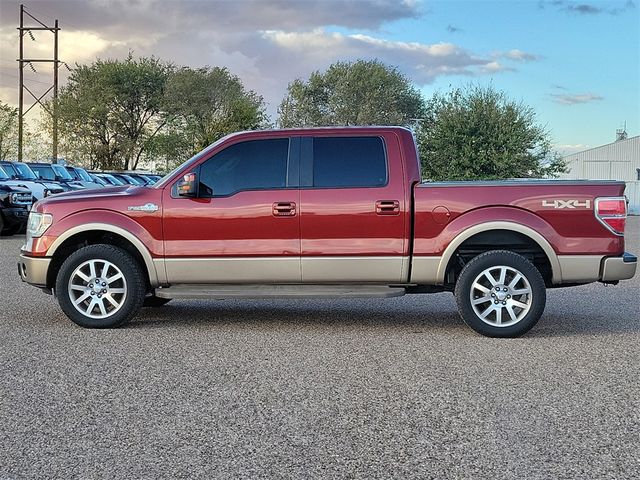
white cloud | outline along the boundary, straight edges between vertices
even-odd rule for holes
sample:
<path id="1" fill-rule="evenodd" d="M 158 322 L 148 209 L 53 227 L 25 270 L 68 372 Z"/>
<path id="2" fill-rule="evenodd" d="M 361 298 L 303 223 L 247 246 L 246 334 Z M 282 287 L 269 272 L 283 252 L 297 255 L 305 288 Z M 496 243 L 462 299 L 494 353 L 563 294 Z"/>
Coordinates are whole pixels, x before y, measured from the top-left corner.
<path id="1" fill-rule="evenodd" d="M 533 54 L 517 49 L 513 49 L 504 53 L 502 56 L 509 59 L 519 61 L 534 61 L 539 60 L 543 57 Z"/>
<path id="2" fill-rule="evenodd" d="M 566 94 L 550 94 L 550 96 L 554 102 L 559 104 L 568 106 L 578 104 L 590 103 L 591 102 L 603 100 L 604 97 L 594 93 L 570 93 Z"/>
<path id="3" fill-rule="evenodd" d="M 263 31 L 261 37 L 291 62 L 299 67 L 299 71 L 307 73 L 313 70 L 320 69 L 337 60 L 352 60 L 358 58 L 376 58 L 385 63 L 396 66 L 415 82 L 422 85 L 430 83 L 438 76 L 447 75 L 477 75 L 485 73 L 509 70 L 493 59 L 474 54 L 459 46 L 449 43 L 424 44 L 415 42 L 406 42 L 392 41 L 362 34 L 345 34 L 327 31 L 322 28 L 307 32 Z"/>

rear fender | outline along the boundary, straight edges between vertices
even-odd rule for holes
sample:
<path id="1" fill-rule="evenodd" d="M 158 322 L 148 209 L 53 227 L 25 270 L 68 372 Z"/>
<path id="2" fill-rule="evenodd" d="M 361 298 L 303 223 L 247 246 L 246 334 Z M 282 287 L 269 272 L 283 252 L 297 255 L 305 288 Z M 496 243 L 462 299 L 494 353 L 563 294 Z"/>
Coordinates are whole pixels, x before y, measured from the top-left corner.
<path id="1" fill-rule="evenodd" d="M 450 260 L 459 246 L 466 240 L 479 233 L 494 230 L 510 230 L 523 234 L 538 244 L 548 257 L 552 270 L 552 282 L 556 284 L 562 282 L 562 275 L 560 263 L 557 254 L 552 245 L 559 241 L 560 237 L 551 226 L 537 215 L 518 208 L 508 207 L 487 207 L 474 210 L 458 217 L 449 224 L 439 235 L 439 241 L 446 247 L 442 253 L 441 259 L 438 265 L 436 276 L 438 284 L 444 284 L 446 271 Z"/>

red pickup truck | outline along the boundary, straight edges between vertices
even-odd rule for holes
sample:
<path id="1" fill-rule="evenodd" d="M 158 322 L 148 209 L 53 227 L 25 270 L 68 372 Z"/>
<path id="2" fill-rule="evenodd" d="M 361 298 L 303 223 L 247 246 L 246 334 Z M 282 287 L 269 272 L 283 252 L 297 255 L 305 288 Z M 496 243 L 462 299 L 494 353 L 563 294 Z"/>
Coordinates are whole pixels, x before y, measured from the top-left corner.
<path id="1" fill-rule="evenodd" d="M 158 306 L 173 298 L 352 297 L 389 297 L 412 293 L 453 292 L 463 320 L 480 334 L 509 338 L 526 332 L 539 320 L 546 302 L 546 288 L 598 282 L 614 283 L 634 276 L 638 259 L 624 251 L 624 232 L 627 208 L 622 181 L 561 181 L 533 180 L 421 183 L 419 160 L 411 131 L 397 127 L 327 128 L 242 132 L 225 137 L 192 158 L 151 187 L 117 187 L 61 194 L 37 202 L 30 216 L 26 243 L 22 249 L 18 266 L 22 280 L 55 294 L 64 313 L 80 326 L 101 328 L 119 326 L 134 316 L 143 305 Z"/>

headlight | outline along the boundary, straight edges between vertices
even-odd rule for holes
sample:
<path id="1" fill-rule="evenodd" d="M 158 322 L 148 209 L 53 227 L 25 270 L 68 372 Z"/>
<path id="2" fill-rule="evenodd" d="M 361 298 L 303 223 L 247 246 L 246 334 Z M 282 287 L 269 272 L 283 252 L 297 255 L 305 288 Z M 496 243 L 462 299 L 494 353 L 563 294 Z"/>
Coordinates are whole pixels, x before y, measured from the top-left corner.
<path id="1" fill-rule="evenodd" d="M 15 204 L 18 202 L 18 194 L 16 193 L 11 193 L 10 196 L 10 203 Z"/>
<path id="2" fill-rule="evenodd" d="M 41 213 L 31 212 L 29 215 L 27 229 L 27 235 L 33 238 L 42 236 L 50 226 L 53 221 L 53 216 L 50 214 L 45 214 Z"/>
<path id="3" fill-rule="evenodd" d="M 49 196 L 50 194 L 51 196 L 51 191 L 49 189 L 45 188 L 43 193 L 43 197 L 45 197 L 45 198 Z"/>

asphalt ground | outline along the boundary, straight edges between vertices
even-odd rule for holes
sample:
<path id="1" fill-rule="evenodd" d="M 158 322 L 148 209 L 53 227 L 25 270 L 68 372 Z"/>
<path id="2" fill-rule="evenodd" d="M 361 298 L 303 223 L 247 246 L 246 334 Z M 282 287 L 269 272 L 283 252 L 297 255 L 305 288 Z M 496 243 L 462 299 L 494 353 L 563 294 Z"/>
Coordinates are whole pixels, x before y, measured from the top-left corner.
<path id="1" fill-rule="evenodd" d="M 511 340 L 483 338 L 464 326 L 457 314 L 451 294 L 373 300 L 175 301 L 161 309 L 147 309 L 126 328 L 102 331 L 78 328 L 63 315 L 53 298 L 19 281 L 14 261 L 23 237 L 0 238 L 0 479 L 25 478 L 440 478 L 613 479 L 638 478 L 640 459 L 640 276 L 612 288 L 599 284 L 549 291 L 547 309 L 539 324 L 523 338 Z M 629 221 L 627 250 L 640 254 L 640 217 Z"/>

